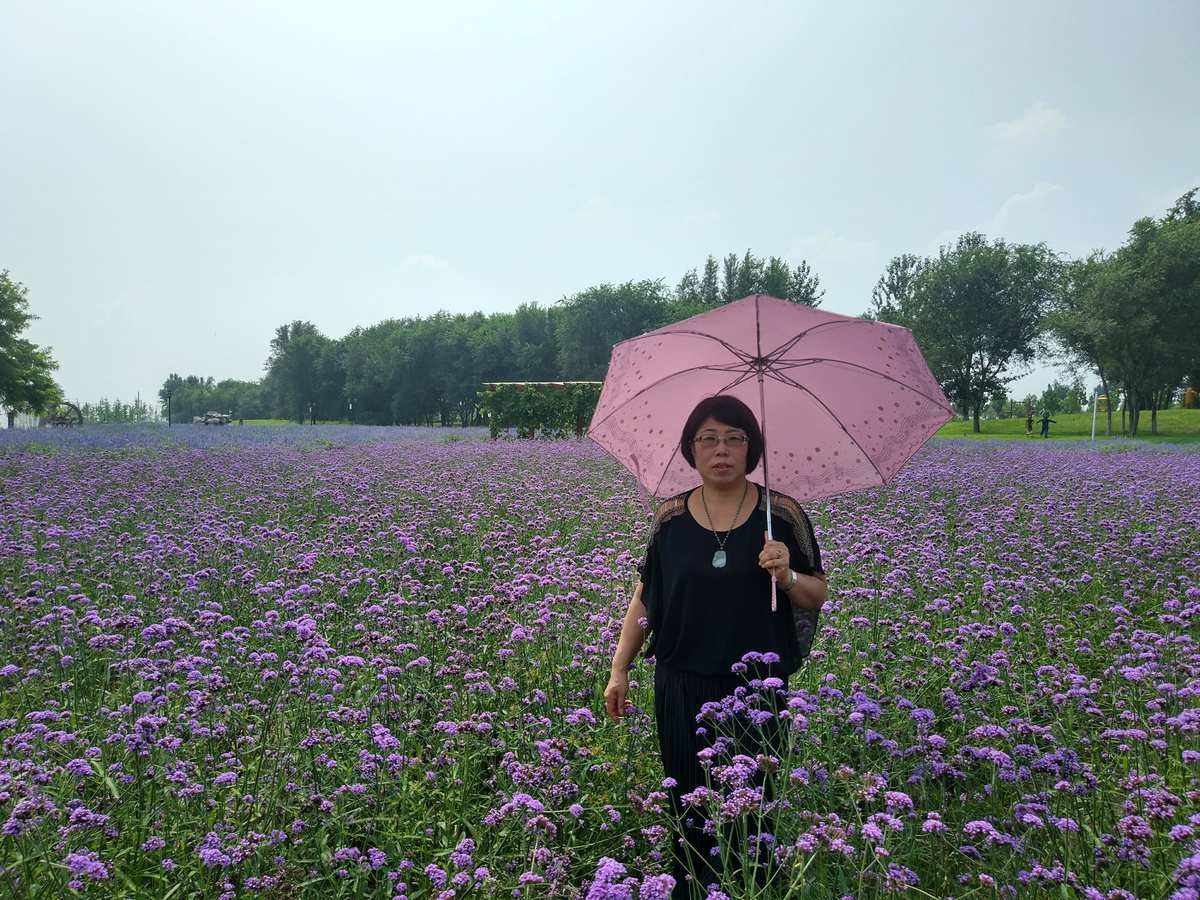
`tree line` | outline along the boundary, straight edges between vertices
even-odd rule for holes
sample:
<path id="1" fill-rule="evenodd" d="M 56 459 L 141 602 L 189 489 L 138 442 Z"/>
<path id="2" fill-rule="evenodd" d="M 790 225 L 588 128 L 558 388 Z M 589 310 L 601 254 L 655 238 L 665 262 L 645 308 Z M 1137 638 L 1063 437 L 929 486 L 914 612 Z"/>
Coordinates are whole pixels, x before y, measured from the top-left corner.
<path id="1" fill-rule="evenodd" d="M 1165 408 L 1189 385 L 1200 386 L 1200 205 L 1196 188 L 1181 196 L 1164 216 L 1139 218 L 1130 229 L 1126 242 L 1115 251 L 1097 250 L 1080 260 L 1066 259 L 1043 245 L 1010 244 L 968 232 L 930 259 L 906 253 L 891 260 L 874 289 L 871 308 L 864 316 L 909 327 L 947 396 L 978 431 L 980 415 L 991 399 L 1005 396 L 1006 385 L 1022 375 L 1017 369 L 1039 357 L 1056 358 L 1073 370 L 1094 373 L 1108 398 L 1107 430 L 1110 435 L 1115 397 L 1122 396 L 1129 420 L 1123 430 L 1136 437 L 1142 410 L 1150 410 L 1151 433 L 1157 433 L 1157 410 Z"/>
<path id="2" fill-rule="evenodd" d="M 606 283 L 590 287 L 545 308 L 532 301 L 512 312 L 460 314 L 436 313 L 430 316 L 389 319 L 338 338 L 327 337 L 310 321 L 295 321 L 279 326 L 271 340 L 264 376 L 260 381 L 214 381 L 211 377 L 170 375 L 159 392 L 163 404 L 170 393 L 173 418 L 185 422 L 209 409 L 232 413 L 235 418 L 282 418 L 296 421 L 333 420 L 370 424 L 483 424 L 477 394 L 485 381 L 603 380 L 614 343 L 752 293 L 768 293 L 817 307 L 825 291 L 805 260 L 794 267 L 780 257 L 761 259 L 749 250 L 717 260 L 712 256 L 670 288 L 663 279 Z"/>
<path id="3" fill-rule="evenodd" d="M 1112 411 L 1124 397 L 1122 431 L 1137 436 L 1141 410 L 1150 410 L 1151 432 L 1157 432 L 1156 411 L 1170 405 L 1188 385 L 1200 386 L 1200 210 L 1195 189 L 1182 196 L 1163 216 L 1137 219 L 1122 247 L 1072 261 L 1043 244 L 1011 243 L 969 231 L 931 257 L 902 253 L 887 264 L 861 317 L 909 327 L 947 397 L 978 432 L 981 416 L 1012 413 L 1008 387 L 1037 359 L 1055 359 L 1075 376 L 1069 386 L 1056 381 L 1039 396 L 1027 396 L 1022 411 L 1072 412 L 1091 402 L 1081 375 L 1093 375 L 1109 398 L 1106 428 L 1112 434 Z M 480 424 L 477 392 L 484 381 L 603 380 L 614 343 L 752 293 L 765 293 L 817 307 L 825 293 L 807 261 L 793 267 L 781 257 L 760 258 L 748 251 L 708 258 L 669 288 L 663 279 L 599 284 L 544 307 L 528 302 L 513 312 L 390 319 L 335 339 L 324 335 L 311 322 L 296 321 L 277 327 L 261 381 L 214 381 L 210 378 L 170 376 L 160 396 L 171 390 L 179 415 L 185 419 L 211 408 L 243 416 L 390 424 Z"/>
<path id="4" fill-rule="evenodd" d="M 892 322 L 910 328 L 948 398 L 977 431 L 981 415 L 1011 413 L 1008 387 L 1036 359 L 1055 359 L 1076 376 L 1071 385 L 1054 384 L 1040 397 L 1025 397 L 1025 404 L 1053 412 L 1091 401 L 1080 375 L 1094 376 L 1109 399 L 1106 428 L 1112 434 L 1112 412 L 1121 397 L 1122 431 L 1136 436 L 1145 409 L 1155 433 L 1157 411 L 1170 405 L 1189 384 L 1191 398 L 1200 387 L 1200 208 L 1195 188 L 1180 197 L 1163 216 L 1138 218 L 1121 247 L 1072 260 L 1040 244 L 1007 243 L 970 231 L 929 257 L 905 253 L 889 261 L 861 318 Z M 477 393 L 483 381 L 603 380 L 613 343 L 753 293 L 765 293 L 817 307 L 825 293 L 807 261 L 794 267 L 780 257 L 758 257 L 748 250 L 707 259 L 670 286 L 662 279 L 598 284 L 545 307 L 530 301 L 514 311 L 389 319 L 336 338 L 325 335 L 311 322 L 295 321 L 277 327 L 260 380 L 241 380 L 170 374 L 159 393 L 164 413 L 169 395 L 173 420 L 186 421 L 211 409 L 241 417 L 388 424 L 481 424 Z M 7 410 L 39 412 L 61 400 L 50 352 L 20 337 L 31 320 L 26 291 L 0 272 L 0 401 Z M 88 408 L 88 417 L 115 421 L 142 414 L 102 403 Z"/>
<path id="5" fill-rule="evenodd" d="M 1141 410 L 1151 411 L 1151 433 L 1157 433 L 1156 411 L 1168 407 L 1183 385 L 1200 390 L 1200 204 L 1196 187 L 1179 198 L 1162 218 L 1140 217 L 1130 228 L 1126 242 L 1114 252 L 1100 250 L 1064 265 L 1056 303 L 1046 318 L 1047 328 L 1063 348 L 1068 359 L 1095 372 L 1109 398 L 1119 388 L 1129 415 L 1129 434 L 1137 435 Z M 1112 403 L 1108 404 L 1108 429 L 1111 434 Z"/>
<path id="6" fill-rule="evenodd" d="M 98 402 L 92 403 L 85 402 L 77 405 L 85 423 L 98 424 L 140 424 L 156 422 L 160 419 L 156 405 L 142 400 L 139 396 L 129 403 L 122 402 L 119 398 L 111 401 L 102 397 Z"/>

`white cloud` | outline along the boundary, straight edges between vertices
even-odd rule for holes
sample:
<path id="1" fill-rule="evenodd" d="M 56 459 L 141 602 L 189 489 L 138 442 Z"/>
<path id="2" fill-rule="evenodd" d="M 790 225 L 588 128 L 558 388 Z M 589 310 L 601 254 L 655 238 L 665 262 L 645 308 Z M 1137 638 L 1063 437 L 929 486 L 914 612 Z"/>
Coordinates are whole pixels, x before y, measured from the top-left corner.
<path id="1" fill-rule="evenodd" d="M 962 234 L 969 231 L 980 232 L 990 239 L 1003 238 L 1009 240 L 1035 242 L 1049 240 L 1054 229 L 1049 227 L 1060 215 L 1059 202 L 1068 195 L 1063 185 L 1039 180 L 1030 190 L 1012 195 L 1006 199 L 989 219 L 963 228 L 952 228 L 941 231 L 931 240 L 926 250 L 926 255 L 935 256 L 941 246 L 952 244 Z"/>
<path id="2" fill-rule="evenodd" d="M 1067 126 L 1067 118 L 1061 110 L 1050 106 L 1042 100 L 1037 100 L 1023 113 L 1015 119 L 990 125 L 987 130 L 993 137 L 1002 142 L 1012 144 L 1028 144 L 1052 137 Z"/>
<path id="3" fill-rule="evenodd" d="M 1018 221 L 1024 216 L 1049 204 L 1056 195 L 1065 194 L 1065 189 L 1059 184 L 1038 181 L 1030 191 L 1016 194 L 1005 200 L 993 217 L 987 231 L 998 233 L 1004 232 L 1014 221 Z"/>

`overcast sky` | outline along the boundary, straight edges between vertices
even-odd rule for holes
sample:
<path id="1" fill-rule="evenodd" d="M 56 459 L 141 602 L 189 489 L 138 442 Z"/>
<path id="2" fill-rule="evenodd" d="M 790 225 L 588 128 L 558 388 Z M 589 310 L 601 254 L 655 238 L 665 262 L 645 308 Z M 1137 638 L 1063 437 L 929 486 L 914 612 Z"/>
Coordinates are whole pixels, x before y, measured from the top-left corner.
<path id="1" fill-rule="evenodd" d="M 828 290 L 822 308 L 851 315 L 863 311 L 886 261 L 903 252 L 929 254 L 965 230 L 1048 245 L 1070 256 L 1119 245 L 1137 216 L 1162 214 L 1177 196 L 1200 183 L 1200 3 L 933 2 L 729 4 L 284 2 L 0 2 L 0 268 L 27 286 L 37 321 L 30 336 L 55 350 L 59 380 L 71 399 L 152 397 L 169 372 L 257 379 L 275 326 L 295 318 L 311 320 L 333 338 L 388 317 L 546 305 L 597 282 L 663 277 L 673 284 L 685 270 L 731 250 L 808 260 Z M 1057 371 L 1043 366 L 1013 386 L 1017 396 L 1044 387 Z"/>

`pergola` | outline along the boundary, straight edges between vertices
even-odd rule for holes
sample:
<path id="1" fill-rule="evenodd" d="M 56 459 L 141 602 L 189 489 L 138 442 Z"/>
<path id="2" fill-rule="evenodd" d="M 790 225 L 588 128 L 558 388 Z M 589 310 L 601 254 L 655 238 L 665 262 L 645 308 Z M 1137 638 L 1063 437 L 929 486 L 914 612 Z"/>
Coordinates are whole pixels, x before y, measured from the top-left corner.
<path id="1" fill-rule="evenodd" d="M 507 381 L 503 382 L 482 382 L 483 387 L 514 386 L 518 389 L 527 386 L 538 386 L 561 387 L 577 384 L 601 384 L 604 382 L 598 381 Z"/>

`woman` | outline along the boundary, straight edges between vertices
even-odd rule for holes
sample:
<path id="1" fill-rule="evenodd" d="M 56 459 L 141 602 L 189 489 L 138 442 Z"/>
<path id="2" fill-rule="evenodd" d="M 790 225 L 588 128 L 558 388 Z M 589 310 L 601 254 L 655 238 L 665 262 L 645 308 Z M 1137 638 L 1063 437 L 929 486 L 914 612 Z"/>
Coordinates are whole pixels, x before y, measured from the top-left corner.
<path id="1" fill-rule="evenodd" d="M 766 491 L 745 476 L 757 466 L 764 450 L 762 433 L 752 410 L 734 396 L 718 395 L 702 400 L 687 418 L 680 440 L 680 453 L 702 478 L 701 486 L 667 500 L 660 506 L 616 649 L 605 695 L 606 711 L 615 722 L 625 712 L 629 670 L 646 634 L 638 620 L 644 617 L 653 636 L 644 656 L 655 655 L 654 702 L 658 736 L 665 774 L 677 782 L 669 792 L 676 817 L 687 811 L 684 847 L 674 840 L 673 874 L 677 882 L 673 898 L 689 898 L 688 870 L 699 873 L 697 889 L 715 880 L 721 862 L 708 855 L 716 841 L 701 831 L 702 816 L 683 807 L 680 797 L 706 782 L 696 754 L 709 742 L 696 736 L 696 715 L 703 704 L 728 695 L 751 674 L 786 678 L 799 667 L 804 651 L 796 637 L 796 616 L 814 622 L 828 592 L 811 523 L 794 499 L 771 492 L 773 540 L 766 540 Z M 730 669 L 748 651 L 775 651 L 780 661 L 741 676 Z M 777 610 L 770 611 L 771 579 L 777 583 Z"/>

